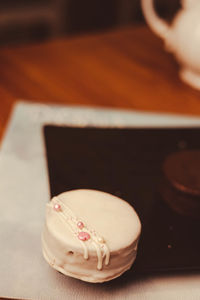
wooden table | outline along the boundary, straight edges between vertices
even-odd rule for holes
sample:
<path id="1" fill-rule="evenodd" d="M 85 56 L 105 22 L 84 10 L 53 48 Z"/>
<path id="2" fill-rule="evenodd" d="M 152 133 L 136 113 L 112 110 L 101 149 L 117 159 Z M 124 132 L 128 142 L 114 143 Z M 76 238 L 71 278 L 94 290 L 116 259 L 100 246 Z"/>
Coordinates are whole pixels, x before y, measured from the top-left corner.
<path id="1" fill-rule="evenodd" d="M 125 108 L 149 111 L 169 112 L 196 115 L 200 115 L 200 93 L 181 82 L 178 76 L 178 66 L 173 57 L 164 51 L 162 42 L 146 27 L 130 27 L 108 33 L 89 35 L 80 37 L 55 40 L 41 44 L 21 46 L 9 48 L 0 48 L 0 135 L 2 135 L 9 113 L 14 102 L 20 99 L 70 104 Z"/>

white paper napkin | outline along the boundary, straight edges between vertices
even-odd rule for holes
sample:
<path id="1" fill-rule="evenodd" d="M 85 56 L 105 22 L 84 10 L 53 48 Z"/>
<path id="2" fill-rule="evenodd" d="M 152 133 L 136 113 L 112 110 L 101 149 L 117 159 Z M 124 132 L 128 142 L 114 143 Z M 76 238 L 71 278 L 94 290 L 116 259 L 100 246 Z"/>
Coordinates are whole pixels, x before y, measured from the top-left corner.
<path id="1" fill-rule="evenodd" d="M 0 157 L 0 297 L 8 297 L 24 299 L 44 300 L 51 299 L 125 299 L 187 299 L 200 299 L 200 274 L 172 276 L 148 276 L 134 279 L 129 282 L 120 279 L 117 284 L 113 281 L 103 284 L 91 284 L 67 277 L 52 269 L 44 260 L 41 253 L 41 244 L 40 237 L 44 221 L 45 205 L 49 198 L 49 189 L 42 130 L 42 125 L 46 123 L 79 126 L 85 126 L 89 125 L 119 127 L 157 126 L 161 127 L 182 126 L 200 126 L 200 118 L 187 118 L 175 116 L 113 110 L 96 109 L 79 107 L 66 107 L 20 102 L 15 107 L 2 145 Z"/>

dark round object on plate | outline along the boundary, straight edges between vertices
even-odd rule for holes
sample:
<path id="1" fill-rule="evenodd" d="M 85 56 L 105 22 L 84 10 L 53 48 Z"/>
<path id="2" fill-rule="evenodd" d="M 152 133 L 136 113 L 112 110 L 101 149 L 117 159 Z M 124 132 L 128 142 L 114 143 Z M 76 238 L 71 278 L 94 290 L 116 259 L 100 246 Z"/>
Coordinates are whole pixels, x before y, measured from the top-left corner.
<path id="1" fill-rule="evenodd" d="M 192 217 L 200 218 L 200 150 L 185 150 L 170 154 L 165 160 L 163 164 L 163 170 L 164 176 L 162 186 L 162 197 L 172 209 L 181 214 Z"/>

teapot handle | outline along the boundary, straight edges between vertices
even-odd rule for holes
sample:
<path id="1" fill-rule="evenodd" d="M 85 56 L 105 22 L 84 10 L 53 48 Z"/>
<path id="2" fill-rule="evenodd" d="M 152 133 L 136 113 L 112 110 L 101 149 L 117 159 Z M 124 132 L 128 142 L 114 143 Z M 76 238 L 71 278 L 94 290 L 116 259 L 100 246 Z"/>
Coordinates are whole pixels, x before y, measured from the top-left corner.
<path id="1" fill-rule="evenodd" d="M 170 26 L 157 15 L 154 8 L 154 1 L 152 0 L 141 0 L 141 4 L 143 12 L 145 18 L 147 23 L 154 32 L 159 36 L 165 40 L 166 40 L 170 30 Z"/>

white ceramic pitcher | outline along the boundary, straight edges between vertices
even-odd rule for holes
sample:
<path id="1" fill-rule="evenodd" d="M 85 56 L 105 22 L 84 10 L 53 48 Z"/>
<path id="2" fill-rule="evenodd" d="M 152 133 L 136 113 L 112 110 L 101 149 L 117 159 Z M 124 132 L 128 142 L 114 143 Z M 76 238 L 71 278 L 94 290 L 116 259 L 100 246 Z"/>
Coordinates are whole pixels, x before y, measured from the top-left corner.
<path id="1" fill-rule="evenodd" d="M 177 14 L 171 26 L 170 26 L 156 14 L 154 7 L 154 0 L 141 0 L 142 8 L 145 18 L 148 24 L 155 33 L 160 36 L 164 40 L 167 50 L 173 53 L 181 65 L 180 74 L 181 79 L 195 88 L 200 89 L 200 0 L 182 0 L 182 8 Z"/>

